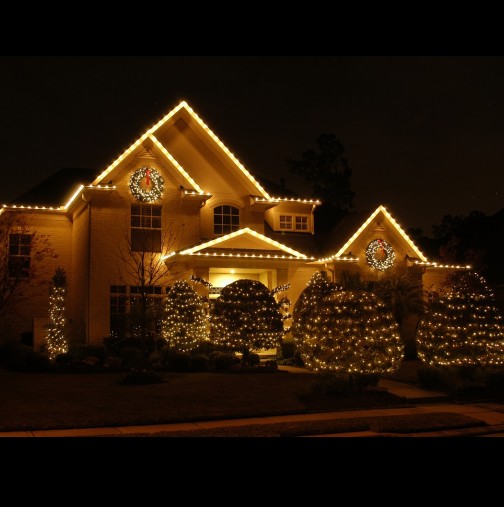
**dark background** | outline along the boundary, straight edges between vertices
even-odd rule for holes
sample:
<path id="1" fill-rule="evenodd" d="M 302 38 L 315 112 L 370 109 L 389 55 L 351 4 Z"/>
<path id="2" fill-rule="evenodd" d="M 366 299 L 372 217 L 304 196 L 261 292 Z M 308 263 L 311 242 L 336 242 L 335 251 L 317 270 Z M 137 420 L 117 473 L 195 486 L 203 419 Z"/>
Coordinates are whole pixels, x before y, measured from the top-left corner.
<path id="1" fill-rule="evenodd" d="M 287 186 L 307 196 L 301 180 L 287 173 L 286 158 L 299 158 L 302 152 L 313 147 L 320 133 L 334 133 L 344 145 L 351 169 L 356 210 L 374 209 L 378 204 L 385 204 L 404 227 L 421 227 L 427 235 L 444 214 L 467 214 L 475 208 L 491 215 L 503 208 L 504 126 L 504 57 L 422 57 L 296 56 L 283 57 L 173 57 L 4 57 L 0 58 L 0 169 L 2 177 L 0 202 L 7 202 L 63 167 L 88 167 L 100 172 L 147 129 L 184 98 L 251 172 L 278 182 L 281 176 L 287 177 Z"/>

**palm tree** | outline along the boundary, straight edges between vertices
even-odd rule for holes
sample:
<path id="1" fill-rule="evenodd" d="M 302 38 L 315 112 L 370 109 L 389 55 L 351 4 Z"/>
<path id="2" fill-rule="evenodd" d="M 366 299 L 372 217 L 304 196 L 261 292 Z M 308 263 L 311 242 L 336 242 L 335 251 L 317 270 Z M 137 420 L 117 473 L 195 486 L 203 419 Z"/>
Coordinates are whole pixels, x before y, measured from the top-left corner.
<path id="1" fill-rule="evenodd" d="M 377 296 L 381 298 L 391 311 L 399 327 L 402 339 L 406 347 L 405 354 L 407 359 L 412 359 L 416 358 L 415 334 L 415 330 L 411 328 L 405 322 L 406 318 L 412 315 L 421 315 L 425 308 L 425 302 L 421 282 L 410 278 L 406 275 L 393 272 L 385 275 L 381 280 L 376 283 L 374 291 Z"/>

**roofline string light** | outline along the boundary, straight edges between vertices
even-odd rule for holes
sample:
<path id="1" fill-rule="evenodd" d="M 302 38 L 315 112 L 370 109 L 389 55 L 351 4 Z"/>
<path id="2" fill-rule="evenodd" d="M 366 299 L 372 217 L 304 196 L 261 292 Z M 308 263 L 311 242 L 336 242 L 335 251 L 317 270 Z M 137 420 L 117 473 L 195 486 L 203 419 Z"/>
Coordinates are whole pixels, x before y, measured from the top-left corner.
<path id="1" fill-rule="evenodd" d="M 472 269 L 472 265 L 454 265 L 442 264 L 435 262 L 430 262 L 414 261 L 414 264 L 426 267 L 438 268 L 459 269 L 465 269 L 469 270 Z"/>
<path id="2" fill-rule="evenodd" d="M 235 238 L 244 234 L 248 234 L 269 244 L 287 253 L 291 254 L 292 258 L 309 260 L 310 258 L 303 254 L 257 232 L 247 227 L 237 231 L 196 246 L 177 252 L 173 252 L 165 256 L 164 259 L 176 255 L 194 255 L 201 250 L 212 247 L 230 239 Z M 252 257 L 252 254 L 226 254 L 224 256 L 247 257 Z M 287 256 L 270 256 L 262 255 L 262 258 L 290 258 Z M 200 253 L 199 255 L 216 256 L 223 256 L 222 254 L 214 254 L 208 253 L 204 254 Z M 254 255 L 257 257 L 261 258 L 261 255 Z"/>
<path id="3" fill-rule="evenodd" d="M 389 220 L 421 260 L 425 262 L 428 262 L 426 257 L 420 250 L 411 240 L 405 232 L 396 221 L 383 205 L 380 205 L 361 226 L 337 253 L 330 257 L 330 259 L 340 257 L 347 249 L 353 242 L 381 211 Z"/>

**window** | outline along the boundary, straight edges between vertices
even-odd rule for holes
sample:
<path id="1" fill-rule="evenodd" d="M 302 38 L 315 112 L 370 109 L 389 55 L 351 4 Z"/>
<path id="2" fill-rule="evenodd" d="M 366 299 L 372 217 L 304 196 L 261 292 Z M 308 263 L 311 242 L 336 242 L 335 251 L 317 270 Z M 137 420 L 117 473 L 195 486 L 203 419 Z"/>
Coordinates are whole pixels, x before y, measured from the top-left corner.
<path id="1" fill-rule="evenodd" d="M 124 335 L 125 323 L 126 325 L 127 301 L 126 286 L 110 286 L 110 332 L 111 336 L 120 336 Z"/>
<path id="2" fill-rule="evenodd" d="M 307 231 L 308 229 L 308 217 L 304 216 L 296 216 L 296 223 L 295 227 L 297 231 Z"/>
<path id="3" fill-rule="evenodd" d="M 279 215 L 279 222 L 280 230 L 308 231 L 308 216 L 284 215 Z"/>
<path id="4" fill-rule="evenodd" d="M 110 332 L 111 336 L 140 336 L 142 316 L 142 287 L 138 286 L 110 285 Z M 146 313 L 147 319 L 146 323 L 149 334 L 160 332 L 161 319 L 163 310 L 163 287 L 157 285 L 145 287 L 144 290 L 147 295 Z"/>
<path id="5" fill-rule="evenodd" d="M 285 230 L 292 230 L 292 219 L 293 217 L 289 215 L 280 215 L 280 229 Z"/>
<path id="6" fill-rule="evenodd" d="M 238 230 L 240 225 L 239 209 L 233 206 L 227 205 L 219 206 L 214 208 L 214 234 L 218 235 L 223 234 L 227 234 Z"/>
<path id="7" fill-rule="evenodd" d="M 154 252 L 161 252 L 161 216 L 162 206 L 158 205 L 139 204 L 135 204 L 131 206 L 131 247 L 132 251 Z"/>
<path id="8" fill-rule="evenodd" d="M 25 278 L 29 277 L 30 271 L 30 260 L 32 236 L 29 234 L 9 234 L 9 253 L 8 266 L 9 276 L 12 278 Z"/>

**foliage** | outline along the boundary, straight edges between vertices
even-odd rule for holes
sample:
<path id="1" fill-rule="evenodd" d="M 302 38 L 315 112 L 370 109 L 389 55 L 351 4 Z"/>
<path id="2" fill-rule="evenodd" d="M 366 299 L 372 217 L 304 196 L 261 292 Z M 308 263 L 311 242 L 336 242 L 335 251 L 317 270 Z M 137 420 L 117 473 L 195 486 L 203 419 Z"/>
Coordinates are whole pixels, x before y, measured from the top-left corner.
<path id="1" fill-rule="evenodd" d="M 46 287 L 48 274 L 45 270 L 45 260 L 58 258 L 47 236 L 29 227 L 26 216 L 17 212 L 5 211 L 0 216 L 0 317 L 8 317 L 8 311 L 12 306 L 23 303 L 31 294 L 27 292 L 29 288 L 38 290 L 39 288 Z M 9 240 L 11 235 L 30 236 L 30 244 L 22 247 L 29 256 L 28 264 L 13 265 L 9 252 Z"/>
<path id="2" fill-rule="evenodd" d="M 165 364 L 168 370 L 179 372 L 189 372 L 191 369 L 192 359 L 189 353 L 176 350 L 167 349 L 163 352 L 163 356 Z"/>
<path id="3" fill-rule="evenodd" d="M 350 291 L 361 290 L 366 290 L 366 283 L 362 280 L 361 276 L 360 271 L 350 270 L 346 269 L 341 272 L 338 282 L 342 290 Z"/>
<path id="4" fill-rule="evenodd" d="M 46 327 L 46 334 L 43 346 L 44 351 L 50 360 L 54 360 L 57 355 L 68 352 L 68 342 L 65 333 L 66 324 L 65 309 L 65 302 L 67 287 L 67 280 L 65 270 L 58 266 L 52 279 L 52 284 L 49 289 L 49 321 Z"/>
<path id="5" fill-rule="evenodd" d="M 141 368 L 143 364 L 143 355 L 141 350 L 137 348 L 131 347 L 124 347 L 120 352 L 120 357 L 122 361 L 122 366 L 125 368 Z"/>
<path id="6" fill-rule="evenodd" d="M 391 373 L 398 369 L 403 358 L 404 347 L 401 343 L 397 324 L 383 303 L 372 293 L 361 291 L 341 291 L 331 293 L 321 299 L 303 326 L 303 339 L 300 347 L 304 362 L 312 370 L 316 372 L 328 371 L 353 375 L 361 375 Z"/>
<path id="7" fill-rule="evenodd" d="M 491 291 L 486 285 L 484 279 L 473 273 L 460 273 L 452 279 L 452 286 L 439 299 L 432 302 L 419 324 L 416 339 L 419 358 L 426 364 L 432 366 L 483 366 L 504 364 L 504 329 L 500 312 L 495 305 Z"/>
<path id="8" fill-rule="evenodd" d="M 316 141 L 318 151 L 311 149 L 303 152 L 299 160 L 287 160 L 290 172 L 301 177 L 312 186 L 312 196 L 321 199 L 324 204 L 316 209 L 315 214 L 317 228 L 321 231 L 327 229 L 343 216 L 347 215 L 352 205 L 354 194 L 351 189 L 351 180 L 352 172 L 344 155 L 344 148 L 340 141 L 332 134 L 321 134 Z"/>
<path id="9" fill-rule="evenodd" d="M 249 353 L 243 356 L 242 361 L 249 366 L 253 367 L 258 366 L 259 366 L 260 362 L 260 357 L 257 353 Z"/>
<path id="10" fill-rule="evenodd" d="M 392 312 L 395 319 L 400 327 L 404 319 L 411 314 L 421 314 L 424 309 L 424 305 L 423 288 L 420 280 L 414 280 L 404 274 L 400 274 L 394 271 L 386 273 L 376 284 L 374 291 L 376 295 L 382 299 L 382 300 Z"/>
<path id="11" fill-rule="evenodd" d="M 418 379 L 420 386 L 429 389 L 454 391 L 457 384 L 455 370 L 451 368 L 432 366 L 422 366 L 417 370 Z"/>
<path id="12" fill-rule="evenodd" d="M 432 227 L 433 233 L 439 244 L 439 255 L 444 262 L 470 264 L 474 270 L 480 272 L 495 285 L 504 283 L 504 272 L 502 260 L 504 256 L 504 243 L 501 239 L 504 234 L 504 215 L 501 211 L 492 216 L 488 216 L 478 211 L 473 211 L 466 216 L 457 216 L 447 215 L 443 217 L 441 224 Z"/>
<path id="13" fill-rule="evenodd" d="M 210 320 L 211 339 L 216 343 L 246 354 L 251 349 L 271 348 L 279 346 L 283 331 L 283 325 L 282 316 L 277 303 L 265 285 L 255 280 L 241 279 L 228 285 L 222 290 L 219 298 L 215 301 Z"/>
<path id="14" fill-rule="evenodd" d="M 229 352 L 221 352 L 217 351 L 210 354 L 210 360 L 213 365 L 215 370 L 225 370 L 229 369 L 232 365 L 240 363 L 240 359 L 233 353 Z"/>
<path id="15" fill-rule="evenodd" d="M 134 309 L 130 308 L 130 313 L 125 315 L 123 325 L 124 333 L 128 336 L 141 338 L 141 348 L 145 356 L 152 350 L 154 338 L 159 334 L 159 324 L 162 320 L 163 308 L 160 295 L 154 294 L 154 290 L 170 284 L 178 275 L 173 274 L 176 262 L 175 260 L 169 261 L 164 257 L 169 253 L 177 250 L 181 243 L 183 228 L 168 218 L 159 216 L 159 224 L 163 223 L 163 228 L 159 232 L 159 237 L 145 235 L 139 245 L 132 239 L 130 218 L 125 222 L 120 243 L 117 248 L 117 254 L 120 260 L 116 263 L 117 271 L 113 276 L 118 280 L 125 280 L 127 284 L 137 288 L 137 293 L 130 298 L 130 303 L 135 300 Z"/>
<path id="16" fill-rule="evenodd" d="M 320 300 L 326 296 L 338 290 L 338 286 L 329 280 L 326 271 L 320 271 L 313 274 L 304 290 L 301 293 L 294 307 L 293 316 L 293 323 L 291 331 L 294 341 L 297 347 L 301 346 L 304 340 L 306 326 L 311 319 L 311 315 L 316 308 Z"/>
<path id="17" fill-rule="evenodd" d="M 203 354 L 196 354 L 198 355 L 193 355 L 191 358 L 191 370 L 200 372 L 208 370 L 210 365 L 210 361 L 208 356 Z"/>
<path id="18" fill-rule="evenodd" d="M 197 347 L 199 343 L 207 338 L 208 332 L 208 321 L 202 299 L 196 293 L 188 283 L 184 281 L 178 281 L 171 288 L 166 297 L 164 317 L 162 324 L 162 334 L 167 343 L 168 347 L 183 352 L 189 352 Z"/>

